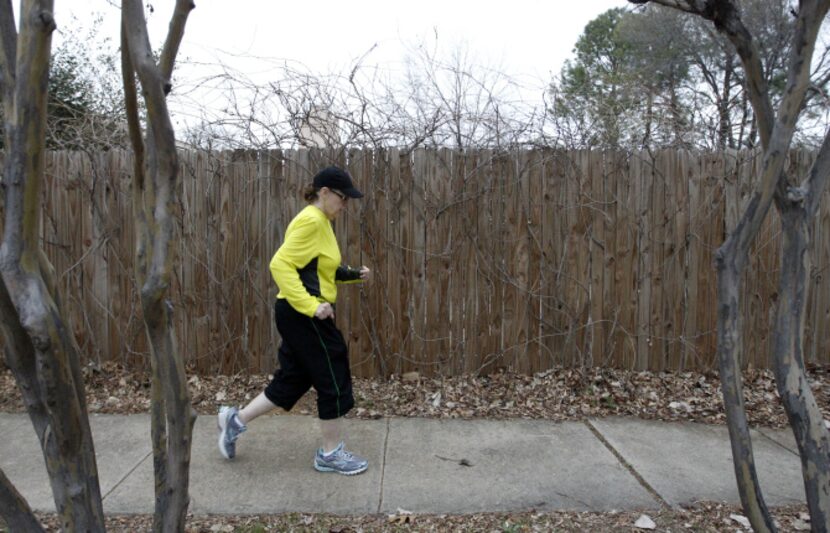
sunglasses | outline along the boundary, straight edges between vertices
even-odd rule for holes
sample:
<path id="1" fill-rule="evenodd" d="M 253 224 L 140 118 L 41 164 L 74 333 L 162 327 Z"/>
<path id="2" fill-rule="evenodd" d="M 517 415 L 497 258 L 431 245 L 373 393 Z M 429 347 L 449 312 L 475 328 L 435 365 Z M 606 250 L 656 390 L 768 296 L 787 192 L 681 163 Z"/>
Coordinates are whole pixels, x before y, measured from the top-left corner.
<path id="1" fill-rule="evenodd" d="M 348 201 L 348 196 L 341 192 L 335 189 L 328 189 L 337 196 L 340 200 L 344 202 Z"/>

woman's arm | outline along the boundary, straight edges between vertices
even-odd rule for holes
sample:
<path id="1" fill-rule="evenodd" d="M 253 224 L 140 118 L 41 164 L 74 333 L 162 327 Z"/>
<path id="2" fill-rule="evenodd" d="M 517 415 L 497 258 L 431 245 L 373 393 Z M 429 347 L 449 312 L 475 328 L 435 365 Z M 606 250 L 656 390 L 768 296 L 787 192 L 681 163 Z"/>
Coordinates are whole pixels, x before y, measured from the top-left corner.
<path id="1" fill-rule="evenodd" d="M 308 292 L 303 284 L 298 271 L 310 263 L 318 254 L 317 243 L 319 239 L 317 224 L 312 220 L 298 220 L 296 225 L 287 232 L 285 241 L 275 254 L 270 263 L 270 270 L 273 278 L 279 288 L 280 294 L 285 297 L 291 306 L 297 311 L 310 317 L 314 316 L 320 302 Z"/>

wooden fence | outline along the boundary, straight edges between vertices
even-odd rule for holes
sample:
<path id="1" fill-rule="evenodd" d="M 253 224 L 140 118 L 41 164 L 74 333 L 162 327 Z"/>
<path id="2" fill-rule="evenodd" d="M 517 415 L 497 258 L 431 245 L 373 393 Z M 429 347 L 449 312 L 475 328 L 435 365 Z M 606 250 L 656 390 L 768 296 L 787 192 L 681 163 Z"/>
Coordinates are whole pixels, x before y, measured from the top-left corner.
<path id="1" fill-rule="evenodd" d="M 698 369 L 715 367 L 716 287 L 713 253 L 737 220 L 761 165 L 756 153 L 693 154 L 680 151 L 626 154 L 542 150 L 512 151 L 392 150 L 337 153 L 315 151 L 182 152 L 175 284 L 171 293 L 180 350 L 200 372 L 272 371 L 279 338 L 273 323 L 272 306 L 276 291 L 267 266 L 291 218 L 304 206 L 301 191 L 316 169 L 331 162 L 348 167 L 366 197 L 353 203 L 335 226 L 345 262 L 371 266 L 375 279 L 365 287 L 341 287 L 336 318 L 349 343 L 355 374 L 365 376 L 416 371 L 447 375 L 507 368 L 522 372 L 541 371 L 556 365 L 598 365 L 637 369 Z M 146 344 L 133 277 L 134 229 L 131 207 L 130 153 L 115 151 L 93 154 L 57 152 L 49 155 L 44 201 L 43 240 L 59 274 L 76 339 L 89 360 L 146 364 Z M 772 213 L 755 245 L 743 291 L 745 364 L 767 367 L 770 323 L 776 299 L 780 236 L 778 218 Z M 813 226 L 814 253 L 809 296 L 805 353 L 810 361 L 828 363 L 830 298 L 825 274 L 830 262 L 830 214 L 826 200 Z M 789 169 L 804 173 L 811 154 L 793 153 Z"/>

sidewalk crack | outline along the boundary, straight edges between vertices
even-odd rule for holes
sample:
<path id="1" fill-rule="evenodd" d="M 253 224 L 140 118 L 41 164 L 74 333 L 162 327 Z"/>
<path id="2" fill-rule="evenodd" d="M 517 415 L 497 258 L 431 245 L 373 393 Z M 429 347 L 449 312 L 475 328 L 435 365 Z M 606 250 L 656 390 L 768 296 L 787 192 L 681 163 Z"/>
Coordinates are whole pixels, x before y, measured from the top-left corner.
<path id="1" fill-rule="evenodd" d="M 664 509 L 670 509 L 672 508 L 664 498 L 646 481 L 622 455 L 618 450 L 613 447 L 610 443 L 588 419 L 583 422 L 594 435 L 614 456 L 618 461 L 638 482 Z"/>
<path id="2" fill-rule="evenodd" d="M 145 456 L 138 460 L 136 464 L 117 481 L 102 497 L 102 501 L 106 499 L 110 495 L 145 461 L 152 456 L 153 451 L 149 451 Z"/>
<path id="3" fill-rule="evenodd" d="M 384 485 L 385 475 L 385 470 L 391 421 L 391 418 L 386 418 L 386 431 L 384 439 L 383 454 L 380 467 L 381 469 L 380 475 L 379 492 L 377 513 L 380 514 L 383 504 Z"/>
<path id="4" fill-rule="evenodd" d="M 771 436 L 766 433 L 763 428 L 756 428 L 757 433 L 759 434 L 767 440 L 779 447 L 796 456 L 800 458 L 800 454 L 796 451 L 793 450 L 786 445 L 782 443 L 775 439 Z"/>

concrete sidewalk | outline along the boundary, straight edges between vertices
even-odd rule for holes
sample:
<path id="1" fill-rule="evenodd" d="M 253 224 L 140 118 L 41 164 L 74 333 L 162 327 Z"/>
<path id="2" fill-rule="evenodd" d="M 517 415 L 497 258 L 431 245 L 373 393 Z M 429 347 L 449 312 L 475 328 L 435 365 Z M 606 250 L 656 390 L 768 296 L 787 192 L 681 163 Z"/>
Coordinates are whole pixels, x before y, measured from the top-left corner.
<path id="1" fill-rule="evenodd" d="M 739 503 L 726 427 L 683 423 L 667 423 L 618 418 L 558 423 L 534 420 L 444 420 L 395 418 L 370 421 L 347 419 L 348 447 L 369 458 L 370 470 L 356 477 L 317 473 L 311 465 L 319 433 L 315 419 L 305 416 L 275 416 L 259 418 L 239 440 L 236 460 L 224 461 L 216 447 L 216 417 L 202 415 L 195 425 L 191 472 L 191 511 L 195 514 L 241 514 L 299 512 L 354 514 L 393 513 L 400 509 L 418 513 L 463 513 L 526 510 L 565 510 L 598 511 L 657 508 L 707 500 Z M 153 477 L 148 415 L 91 415 L 105 513 L 153 513 Z M 39 446 L 30 421 L 25 414 L 0 414 L 0 466 L 33 508 L 46 511 L 55 509 Z M 767 504 L 782 505 L 805 501 L 797 450 L 790 431 L 753 430 L 754 451 Z"/>

